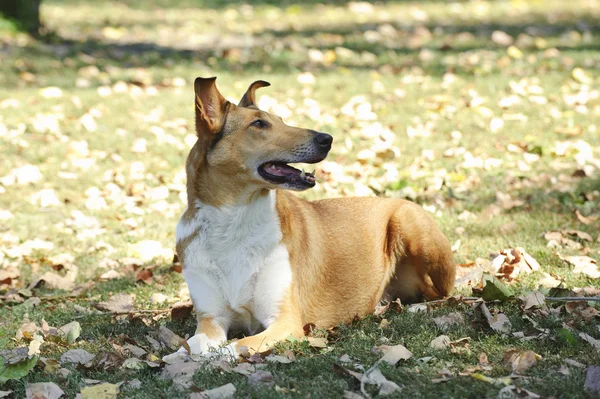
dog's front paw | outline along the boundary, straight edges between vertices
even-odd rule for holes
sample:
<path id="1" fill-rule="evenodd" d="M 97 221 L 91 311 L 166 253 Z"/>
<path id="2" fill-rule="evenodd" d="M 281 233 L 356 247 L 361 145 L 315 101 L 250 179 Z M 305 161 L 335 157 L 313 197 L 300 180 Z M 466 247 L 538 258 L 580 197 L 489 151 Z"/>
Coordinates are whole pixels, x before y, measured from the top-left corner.
<path id="1" fill-rule="evenodd" d="M 169 363 L 177 362 L 186 360 L 191 356 L 204 356 L 211 353 L 211 349 L 219 348 L 222 342 L 210 339 L 203 333 L 197 334 L 187 340 L 189 351 L 185 347 L 181 347 L 177 352 L 164 356 L 162 361 Z"/>

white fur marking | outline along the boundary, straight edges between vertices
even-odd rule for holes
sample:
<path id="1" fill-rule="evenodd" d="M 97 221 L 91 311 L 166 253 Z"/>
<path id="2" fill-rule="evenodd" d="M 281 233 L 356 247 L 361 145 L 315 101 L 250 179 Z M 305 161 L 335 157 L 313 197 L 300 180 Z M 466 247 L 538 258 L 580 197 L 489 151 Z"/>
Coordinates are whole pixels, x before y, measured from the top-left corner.
<path id="1" fill-rule="evenodd" d="M 282 235 L 275 205 L 275 192 L 271 191 L 268 196 L 261 197 L 244 206 L 216 208 L 202 204 L 196 204 L 194 218 L 189 222 L 180 222 L 177 229 L 177 242 L 197 232 L 194 238 L 184 250 L 184 266 L 183 273 L 197 312 L 217 318 L 224 327 L 226 333 L 231 325 L 243 328 L 254 334 L 259 324 L 266 328 L 277 318 L 282 297 L 291 284 L 292 276 L 287 249 L 281 243 Z"/>

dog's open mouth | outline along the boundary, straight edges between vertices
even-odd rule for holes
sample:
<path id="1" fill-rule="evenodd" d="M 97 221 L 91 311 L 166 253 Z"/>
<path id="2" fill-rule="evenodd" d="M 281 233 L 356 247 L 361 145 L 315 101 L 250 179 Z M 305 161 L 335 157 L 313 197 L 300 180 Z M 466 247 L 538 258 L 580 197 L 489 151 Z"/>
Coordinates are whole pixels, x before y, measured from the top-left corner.
<path id="1" fill-rule="evenodd" d="M 308 187 L 313 187 L 316 181 L 314 172 L 307 172 L 295 168 L 283 162 L 277 162 L 273 161 L 262 164 L 258 169 L 258 173 L 267 181 L 277 184 L 281 184 L 288 183 L 292 185 L 298 185 Z"/>

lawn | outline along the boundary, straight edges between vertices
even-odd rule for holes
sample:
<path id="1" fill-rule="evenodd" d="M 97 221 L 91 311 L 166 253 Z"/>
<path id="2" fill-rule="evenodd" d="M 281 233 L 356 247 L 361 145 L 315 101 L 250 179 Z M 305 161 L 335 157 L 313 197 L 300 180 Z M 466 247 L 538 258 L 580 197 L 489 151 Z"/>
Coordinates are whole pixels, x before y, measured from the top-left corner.
<path id="1" fill-rule="evenodd" d="M 243 4 L 221 1 L 166 0 L 105 2 L 44 0 L 41 13 L 51 35 L 41 42 L 0 25 L 0 348 L 0 390 L 18 399 L 33 394 L 38 382 L 54 382 L 67 397 L 99 398 L 98 390 L 112 391 L 105 397 L 155 397 L 185 398 L 232 383 L 237 397 L 378 397 L 433 398 L 599 397 L 600 386 L 591 376 L 600 364 L 599 301 L 544 300 L 548 298 L 600 296 L 600 274 L 595 263 L 600 254 L 600 0 L 486 1 L 295 2 L 249 1 Z M 193 79 L 217 75 L 220 92 L 236 103 L 252 80 L 263 79 L 273 85 L 258 92 L 260 108 L 282 116 L 287 123 L 333 134 L 334 144 L 328 159 L 317 166 L 317 187 L 300 195 L 309 199 L 357 195 L 405 197 L 419 203 L 433 214 L 453 245 L 460 275 L 453 300 L 414 306 L 392 304 L 389 309 L 334 329 L 311 331 L 313 339 L 280 343 L 269 357 L 254 357 L 238 365 L 214 360 L 190 364 L 174 379 L 175 366 L 163 364 L 160 359 L 195 329 L 187 304 L 190 297 L 174 256 L 175 226 L 185 207 L 185 158 L 194 140 Z M 381 360 L 385 346 L 404 345 L 412 354 L 396 362 Z M 484 291 L 485 306 L 480 298 L 483 276 L 498 276 Z M 508 291 L 508 295 L 489 294 L 493 286 Z"/>

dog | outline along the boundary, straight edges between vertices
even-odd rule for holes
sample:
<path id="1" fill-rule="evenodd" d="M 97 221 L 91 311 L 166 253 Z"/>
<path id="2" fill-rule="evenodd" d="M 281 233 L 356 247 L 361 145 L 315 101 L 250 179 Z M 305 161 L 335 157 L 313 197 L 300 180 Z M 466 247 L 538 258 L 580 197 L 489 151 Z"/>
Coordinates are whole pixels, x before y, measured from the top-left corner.
<path id="1" fill-rule="evenodd" d="M 450 295 L 455 279 L 455 266 L 449 242 L 429 214 L 416 204 L 402 199 L 380 198 L 340 198 L 309 202 L 295 196 L 289 191 L 303 191 L 316 186 L 315 174 L 295 169 L 290 163 L 317 163 L 325 159 L 332 146 L 333 137 L 328 134 L 286 125 L 280 117 L 260 110 L 255 103 L 255 90 L 271 85 L 263 80 L 252 83 L 237 105 L 225 100 L 216 87 L 216 77 L 195 79 L 195 124 L 197 139 L 186 161 L 188 206 L 176 227 L 176 249 L 196 312 L 197 330 L 180 351 L 203 355 L 218 348 L 234 356 L 268 351 L 274 344 L 287 338 L 304 336 L 303 326 L 311 323 L 319 327 L 331 327 L 371 313 L 380 301 L 399 298 L 403 302 L 438 299 Z M 249 335 L 224 347 L 231 329 L 246 331 Z"/>

